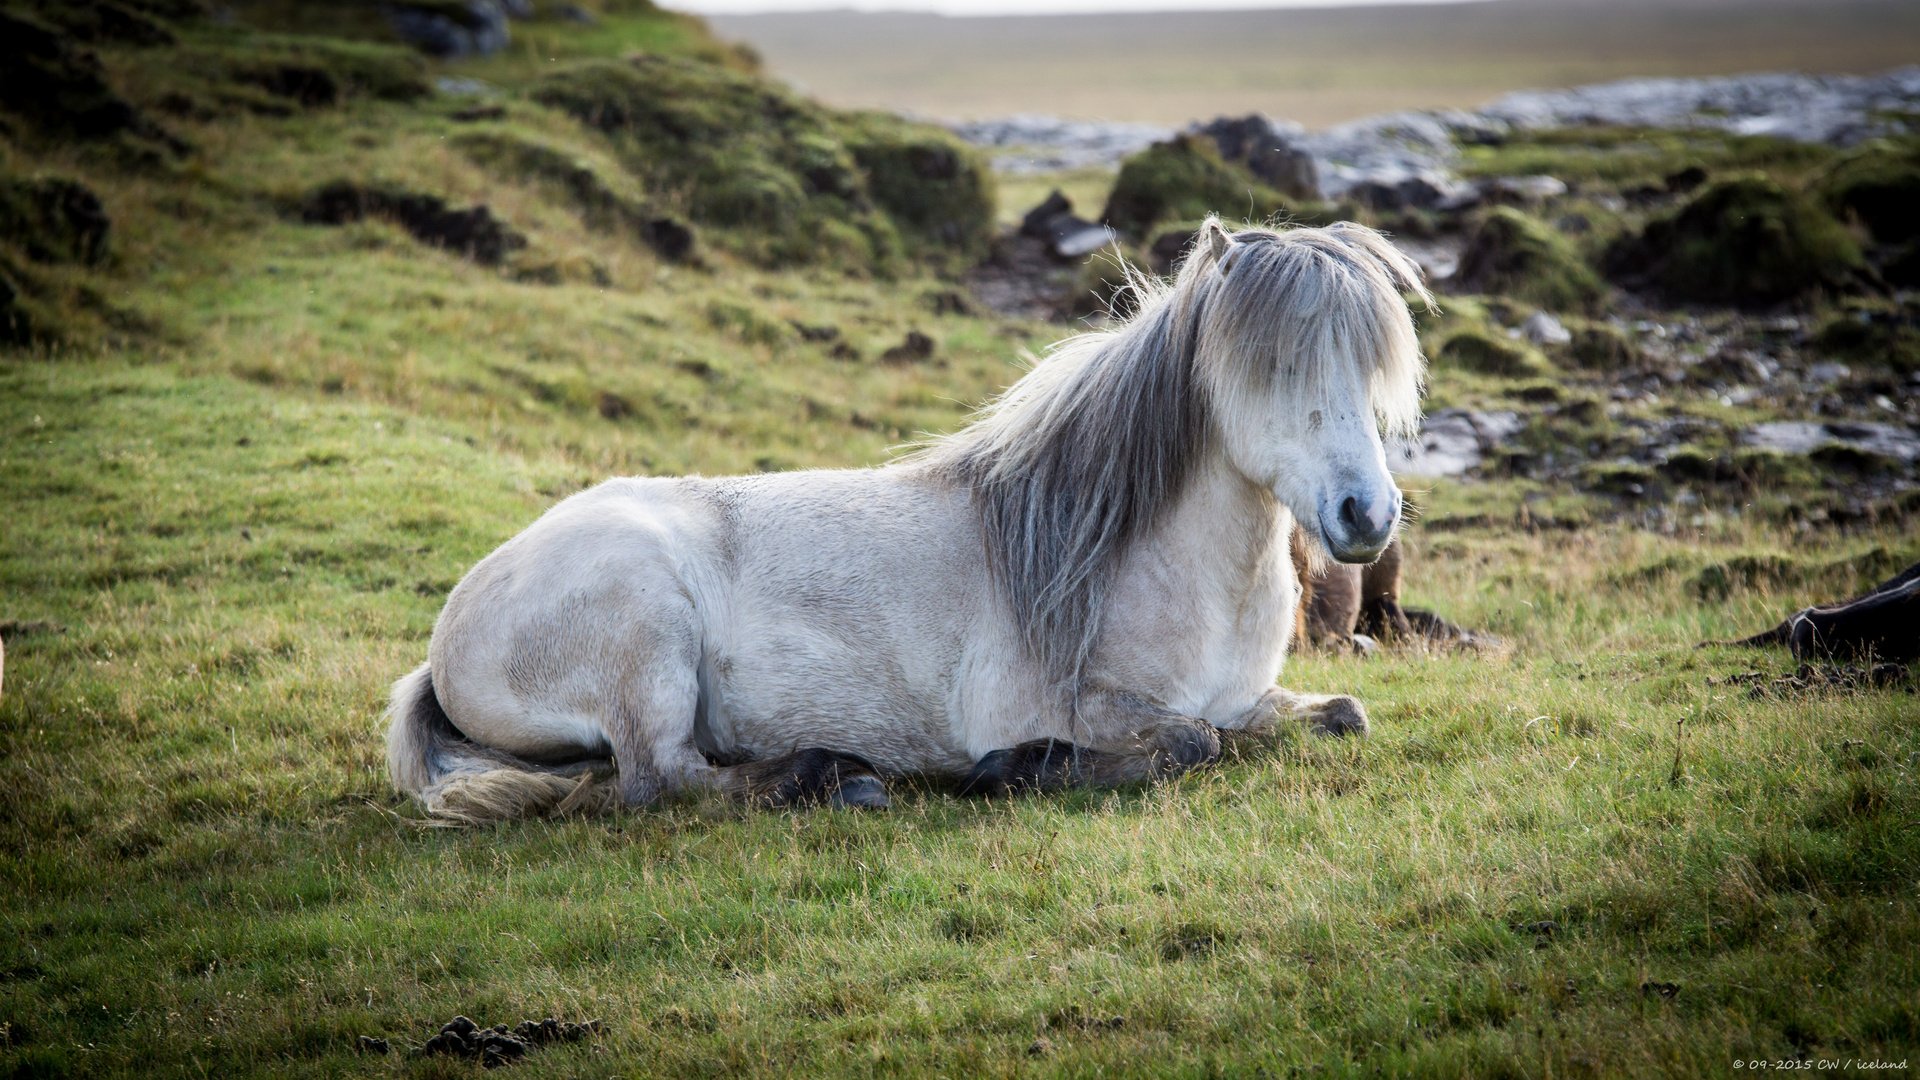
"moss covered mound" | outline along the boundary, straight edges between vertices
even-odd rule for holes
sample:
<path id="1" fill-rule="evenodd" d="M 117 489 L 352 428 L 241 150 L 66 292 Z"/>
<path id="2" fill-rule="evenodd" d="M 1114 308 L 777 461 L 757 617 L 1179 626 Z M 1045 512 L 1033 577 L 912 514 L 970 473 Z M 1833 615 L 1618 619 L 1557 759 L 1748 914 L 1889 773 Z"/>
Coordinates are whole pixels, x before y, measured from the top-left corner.
<path id="1" fill-rule="evenodd" d="M 741 252 L 773 264 L 830 261 L 884 265 L 902 251 L 901 232 L 929 247 L 982 249 L 992 224 L 991 187 L 970 151 L 942 134 L 904 122 L 862 117 L 847 120 L 752 75 L 685 59 L 643 56 L 628 61 L 587 63 L 542 80 L 531 93 L 535 101 L 564 111 L 611 137 L 631 168 L 660 190 L 683 193 L 694 221 L 740 231 L 732 240 Z M 912 190 L 924 172 L 925 190 Z"/>
<path id="2" fill-rule="evenodd" d="M 841 115 L 838 133 L 865 175 L 869 197 L 887 214 L 917 254 L 944 253 L 971 260 L 985 255 L 992 238 L 995 209 L 995 190 L 990 172 L 983 159 L 950 133 L 927 125 L 913 124 L 889 113 L 863 112 Z"/>
<path id="3" fill-rule="evenodd" d="M 0 241 L 15 246 L 37 262 L 97 264 L 106 259 L 111 223 L 98 197 L 82 183 L 64 178 L 24 179 L 0 176 Z"/>
<path id="4" fill-rule="evenodd" d="M 1705 186 L 1673 216 L 1653 220 L 1640 236 L 1626 238 L 1608 253 L 1608 271 L 1628 287 L 1653 287 L 1676 300 L 1725 304 L 1750 308 L 1765 307 L 1822 291 L 1841 291 L 1857 283 L 1866 266 L 1858 245 L 1843 227 L 1817 203 L 1762 173 L 1728 177 Z"/>
<path id="5" fill-rule="evenodd" d="M 1154 145 L 1124 162 L 1103 212 L 1103 222 L 1136 239 L 1145 239 L 1159 223 L 1204 218 L 1209 214 L 1261 220 L 1291 209 L 1283 195 L 1252 176 L 1245 168 L 1223 162 L 1211 140 L 1182 136 Z"/>
<path id="6" fill-rule="evenodd" d="M 1522 342 L 1470 329 L 1453 334 L 1440 347 L 1437 358 L 1441 363 L 1476 373 L 1511 378 L 1524 378 L 1548 376 L 1554 373 L 1552 366 L 1542 355 Z"/>
<path id="7" fill-rule="evenodd" d="M 1920 239 L 1920 147 L 1876 141 L 1854 151 L 1833 166 L 1818 187 L 1828 207 L 1839 216 L 1859 221 L 1879 243 L 1897 244 Z"/>
<path id="8" fill-rule="evenodd" d="M 1920 299 L 1908 298 L 1898 302 L 1854 301 L 1823 325 L 1815 337 L 1816 348 L 1824 355 L 1859 365 L 1890 368 L 1901 373 L 1920 371 Z"/>
<path id="9" fill-rule="evenodd" d="M 1567 240 L 1548 224 L 1510 207 L 1497 207 L 1482 218 L 1463 251 L 1458 271 L 1449 284 L 1466 291 L 1503 295 L 1555 311 L 1592 308 L 1604 295 L 1604 284 Z"/>

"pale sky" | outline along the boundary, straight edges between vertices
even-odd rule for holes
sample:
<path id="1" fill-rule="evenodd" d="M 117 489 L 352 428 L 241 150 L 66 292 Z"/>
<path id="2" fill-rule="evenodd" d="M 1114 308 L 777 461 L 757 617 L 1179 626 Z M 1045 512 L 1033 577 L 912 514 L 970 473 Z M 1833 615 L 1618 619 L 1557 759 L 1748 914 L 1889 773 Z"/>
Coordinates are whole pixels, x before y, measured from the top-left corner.
<path id="1" fill-rule="evenodd" d="M 1460 0 L 669 0 L 664 6 L 703 15 L 723 15 L 834 10 L 851 11 L 930 12 L 951 16 L 1026 15 L 1076 13 L 1254 10 L 1294 7 L 1340 7 L 1384 3 L 1446 3 Z"/>

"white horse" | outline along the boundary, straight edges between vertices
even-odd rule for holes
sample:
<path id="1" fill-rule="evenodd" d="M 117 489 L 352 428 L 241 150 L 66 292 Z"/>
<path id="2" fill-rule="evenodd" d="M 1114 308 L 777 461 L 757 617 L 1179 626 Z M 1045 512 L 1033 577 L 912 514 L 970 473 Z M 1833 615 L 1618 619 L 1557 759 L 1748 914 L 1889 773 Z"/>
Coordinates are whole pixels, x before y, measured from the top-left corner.
<path id="1" fill-rule="evenodd" d="M 965 777 L 965 789 L 984 792 L 1158 779 L 1215 759 L 1220 729 L 1258 731 L 1292 720 L 1325 734 L 1365 733 L 1365 712 L 1354 698 L 1299 694 L 1275 686 L 1293 630 L 1298 588 L 1288 546 L 1296 522 L 1336 561 L 1370 562 L 1390 544 L 1402 502 L 1386 463 L 1381 435 L 1417 424 L 1423 367 L 1404 292 L 1429 300 L 1416 267 L 1374 231 L 1355 225 L 1232 233 L 1210 220 L 1174 282 L 1140 281 L 1138 311 L 1116 329 L 1069 338 L 970 425 L 887 467 L 732 477 L 615 479 L 565 500 L 480 562 L 453 590 L 433 632 L 427 663 L 394 685 L 387 747 L 393 781 L 445 822 L 478 822 L 713 787 L 749 803 L 885 806 L 884 776 L 917 773 Z"/>

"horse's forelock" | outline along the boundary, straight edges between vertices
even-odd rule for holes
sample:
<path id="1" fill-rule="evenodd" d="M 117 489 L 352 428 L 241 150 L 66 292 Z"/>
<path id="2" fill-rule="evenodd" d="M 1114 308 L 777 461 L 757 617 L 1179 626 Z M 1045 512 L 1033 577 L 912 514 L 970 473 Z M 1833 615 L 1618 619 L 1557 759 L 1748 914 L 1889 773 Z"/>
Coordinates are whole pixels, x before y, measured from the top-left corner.
<path id="1" fill-rule="evenodd" d="M 1136 276 L 1137 313 L 1114 329 L 1078 335 L 1055 346 L 1049 357 L 960 432 L 933 442 L 920 455 L 925 465 L 970 485 L 983 524 L 990 560 L 1030 648 L 1057 687 L 1071 693 L 1097 640 L 1107 585 L 1123 554 L 1176 502 L 1201 455 L 1209 428 L 1209 391 L 1279 387 L 1289 399 L 1317 399 L 1333 365 L 1356 365 L 1384 426 L 1402 430 L 1417 423 L 1421 362 L 1401 293 L 1429 300 L 1416 267 L 1375 231 L 1357 226 L 1281 231 L 1245 230 L 1220 243 L 1212 220 L 1173 281 Z"/>

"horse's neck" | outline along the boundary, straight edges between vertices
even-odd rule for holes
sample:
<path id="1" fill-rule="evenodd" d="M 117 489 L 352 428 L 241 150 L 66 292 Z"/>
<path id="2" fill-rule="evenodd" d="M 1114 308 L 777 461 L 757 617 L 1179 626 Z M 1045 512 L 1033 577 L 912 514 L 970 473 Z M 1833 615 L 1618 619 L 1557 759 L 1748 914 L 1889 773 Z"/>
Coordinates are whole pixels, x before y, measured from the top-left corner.
<path id="1" fill-rule="evenodd" d="M 1280 589 L 1279 570 L 1288 560 L 1287 539 L 1292 526 L 1292 517 L 1267 488 L 1252 481 L 1232 466 L 1222 453 L 1210 452 L 1205 455 L 1178 501 L 1152 537 L 1160 561 L 1181 571 L 1199 589 L 1253 600 L 1260 591 Z"/>

